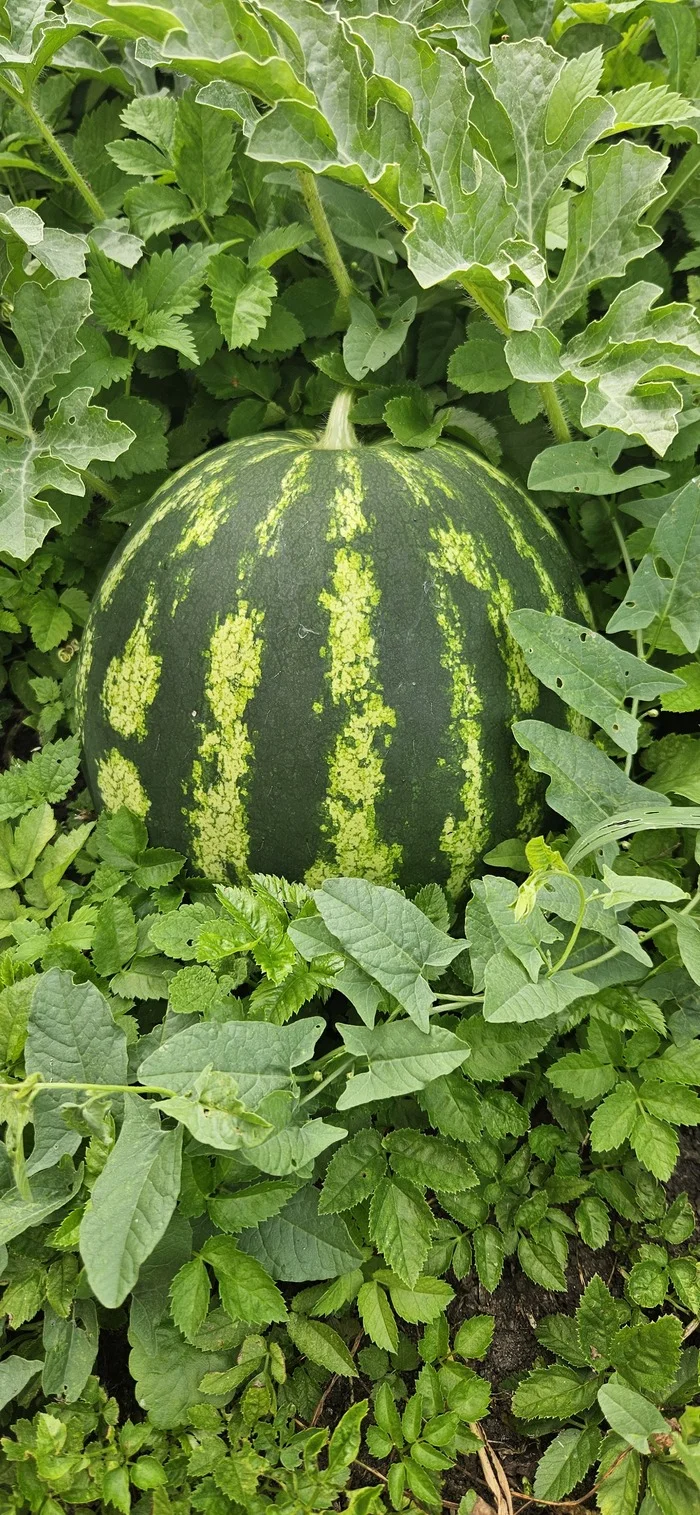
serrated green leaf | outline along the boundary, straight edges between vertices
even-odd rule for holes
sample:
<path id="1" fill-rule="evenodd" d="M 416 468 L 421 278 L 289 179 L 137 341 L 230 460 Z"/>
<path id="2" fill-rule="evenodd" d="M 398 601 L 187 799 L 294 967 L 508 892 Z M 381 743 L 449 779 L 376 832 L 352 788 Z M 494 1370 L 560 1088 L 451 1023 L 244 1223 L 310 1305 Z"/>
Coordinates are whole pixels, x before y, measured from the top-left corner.
<path id="1" fill-rule="evenodd" d="M 533 1487 L 536 1498 L 553 1502 L 561 1500 L 575 1488 L 599 1457 L 601 1438 L 597 1427 L 589 1426 L 582 1430 L 571 1429 L 563 1431 L 550 1443 L 538 1464 Z"/>
<path id="2" fill-rule="evenodd" d="M 397 1276 L 411 1288 L 415 1285 L 428 1255 L 431 1236 L 435 1228 L 435 1221 L 429 1208 L 419 1189 L 408 1180 L 383 1178 L 376 1186 L 370 1208 L 370 1230 L 373 1241 Z"/>
<path id="3" fill-rule="evenodd" d="M 386 1170 L 386 1160 L 383 1153 L 381 1140 L 377 1132 L 370 1128 L 357 1132 L 342 1144 L 329 1163 L 319 1201 L 319 1214 L 338 1213 L 351 1208 L 369 1196 Z"/>
<path id="4" fill-rule="evenodd" d="M 189 1339 L 196 1335 L 207 1316 L 210 1298 L 210 1284 L 206 1268 L 201 1258 L 195 1257 L 183 1265 L 174 1278 L 170 1287 L 171 1314 L 175 1323 L 184 1336 Z"/>
<path id="5" fill-rule="evenodd" d="M 231 1236 L 214 1236 L 205 1241 L 201 1254 L 202 1258 L 212 1266 L 216 1275 L 222 1305 L 232 1320 L 241 1320 L 252 1325 L 262 1325 L 286 1320 L 287 1314 L 283 1298 L 279 1290 L 264 1268 L 256 1259 L 241 1251 Z"/>
<path id="6" fill-rule="evenodd" d="M 287 1331 L 292 1341 L 302 1355 L 337 1376 L 351 1378 L 358 1376 L 358 1371 L 347 1347 L 338 1333 L 329 1326 L 313 1320 L 293 1310 L 286 1321 Z"/>
<path id="7" fill-rule="evenodd" d="M 363 1284 L 358 1293 L 357 1305 L 361 1321 L 371 1341 L 384 1350 L 395 1354 L 398 1349 L 398 1328 L 386 1294 L 377 1282 L 373 1280 Z"/>

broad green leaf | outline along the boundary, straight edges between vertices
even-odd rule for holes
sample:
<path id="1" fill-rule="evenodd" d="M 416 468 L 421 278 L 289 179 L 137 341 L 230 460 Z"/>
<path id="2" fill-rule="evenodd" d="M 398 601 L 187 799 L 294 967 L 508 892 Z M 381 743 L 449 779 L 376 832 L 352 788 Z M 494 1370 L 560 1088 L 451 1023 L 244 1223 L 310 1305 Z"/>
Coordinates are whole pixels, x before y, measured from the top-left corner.
<path id="1" fill-rule="evenodd" d="M 124 1124 L 105 1166 L 94 1185 L 90 1203 L 80 1225 L 80 1250 L 90 1285 L 100 1302 L 114 1310 L 128 1295 L 136 1282 L 141 1264 L 149 1255 L 166 1230 L 179 1195 L 182 1136 L 182 1128 L 164 1131 L 157 1111 L 140 1098 L 126 1095 Z"/>
<path id="2" fill-rule="evenodd" d="M 599 1475 L 602 1479 L 597 1497 L 597 1502 L 602 1515 L 636 1515 L 641 1474 L 641 1461 L 639 1453 L 615 1433 L 611 1432 L 604 1440 Z"/>
<path id="3" fill-rule="evenodd" d="M 650 1462 L 649 1473 L 649 1494 L 654 1500 L 662 1515 L 693 1515 L 698 1506 L 698 1489 L 697 1476 L 688 1477 L 686 1472 L 676 1465 L 670 1463 L 654 1464 Z M 696 1470 L 691 1463 L 692 1447 L 682 1457 L 689 1471 L 696 1475 Z"/>
<path id="4" fill-rule="evenodd" d="M 700 985 L 700 928 L 695 920 L 688 916 L 678 915 L 673 918 L 676 928 L 678 947 L 683 964 L 695 983 Z"/>
<path id="5" fill-rule="evenodd" d="M 357 1057 L 368 1058 L 369 1072 L 353 1072 L 338 1100 L 336 1108 L 340 1111 L 379 1099 L 387 1099 L 420 1089 L 437 1077 L 450 1073 L 468 1059 L 469 1049 L 458 1037 L 440 1026 L 431 1025 L 429 1031 L 423 1032 L 410 1020 L 379 1024 L 371 1030 L 363 1027 L 344 1025 L 338 1027 L 348 1052 Z"/>
<path id="6" fill-rule="evenodd" d="M 373 1241 L 395 1273 L 411 1288 L 415 1285 L 427 1257 L 435 1222 L 431 1212 L 419 1189 L 408 1180 L 383 1178 L 378 1183 L 373 1195 L 370 1210 L 370 1230 Z"/>
<path id="7" fill-rule="evenodd" d="M 288 1334 L 302 1356 L 324 1368 L 329 1372 L 340 1377 L 351 1378 L 358 1376 L 358 1371 L 346 1345 L 338 1333 L 329 1326 L 313 1320 L 292 1310 L 287 1320 L 286 1326 Z"/>
<path id="8" fill-rule="evenodd" d="M 271 1122 L 252 1111 L 239 1099 L 236 1081 L 230 1074 L 206 1070 L 193 1081 L 189 1096 L 178 1095 L 156 1102 L 166 1116 L 181 1123 L 203 1145 L 225 1151 L 234 1151 L 240 1148 L 254 1148 L 265 1143 L 273 1130 Z"/>
<path id="9" fill-rule="evenodd" d="M 548 447 L 536 455 L 528 477 L 528 488 L 533 489 L 545 489 L 568 493 L 582 493 L 594 495 L 608 495 L 660 480 L 668 476 L 664 470 L 634 467 L 617 474 L 611 466 L 617 461 L 624 444 L 623 437 L 611 431 L 585 441 L 570 442 Z M 508 346 L 508 354 L 514 373 L 522 363 L 522 353 L 511 345 L 517 340 L 511 337 Z M 546 377 L 551 379 L 561 375 L 562 365 L 557 359 L 557 369 Z M 533 377 L 533 369 L 529 368 L 528 378 Z M 527 333 L 527 337 L 534 337 L 537 333 Z"/>
<path id="10" fill-rule="evenodd" d="M 517 179 L 511 195 L 517 210 L 517 231 L 529 242 L 541 246 L 549 201 L 571 168 L 582 159 L 587 149 L 613 121 L 613 108 L 597 94 L 594 73 L 582 70 L 578 59 L 566 61 L 538 36 L 525 41 L 499 44 L 491 50 L 491 62 L 485 71 L 486 83 L 510 121 Z M 506 131 L 492 143 L 504 173 L 509 165 L 500 157 L 510 146 Z"/>
<path id="11" fill-rule="evenodd" d="M 608 632 L 647 628 L 658 620 L 657 637 L 667 622 L 690 652 L 695 652 L 700 642 L 700 608 L 698 604 L 697 585 L 700 572 L 700 487 L 694 479 L 680 491 L 662 517 L 654 533 L 649 551 L 636 570 L 625 598 L 608 623 Z"/>
<path id="12" fill-rule="evenodd" d="M 692 102 L 663 85 L 654 85 L 646 80 L 625 89 L 617 90 L 607 96 L 615 111 L 615 121 L 605 135 L 658 125 L 670 125 L 687 122 L 691 127 L 694 119 L 700 112 Z"/>
<path id="13" fill-rule="evenodd" d="M 460 1037 L 470 1049 L 469 1074 L 478 1082 L 500 1083 L 533 1060 L 551 1039 L 555 1031 L 554 1022 L 500 1023 L 496 1025 L 485 1020 L 482 1013 L 464 1019 L 459 1028 Z"/>
<path id="14" fill-rule="evenodd" d="M 356 1132 L 343 1143 L 332 1157 L 327 1169 L 319 1202 L 319 1214 L 338 1213 L 353 1207 L 371 1195 L 378 1181 L 385 1174 L 386 1162 L 379 1134 L 370 1128 Z"/>
<path id="15" fill-rule="evenodd" d="M 47 1304 L 44 1311 L 43 1344 L 46 1353 L 42 1376 L 42 1390 L 45 1395 L 59 1397 L 69 1404 L 75 1403 L 82 1395 L 94 1365 L 99 1343 L 99 1331 L 96 1308 L 93 1300 L 87 1299 L 76 1303 L 73 1318 L 64 1319 Z"/>
<path id="16" fill-rule="evenodd" d="M 645 900 L 655 900 L 660 903 L 674 903 L 687 897 L 686 891 L 670 881 L 643 874 L 633 875 L 626 878 L 604 865 L 602 869 L 603 879 L 607 892 L 602 895 L 601 902 L 603 907 L 610 910 Z"/>
<path id="17" fill-rule="evenodd" d="M 577 999 L 595 992 L 595 985 L 579 975 L 565 969 L 556 974 L 533 983 L 523 966 L 509 951 L 496 953 L 487 964 L 485 977 L 484 1018 L 488 1023 L 509 1022 L 526 1022 L 545 1019 L 564 1010 Z"/>
<path id="18" fill-rule="evenodd" d="M 258 1224 L 257 1228 L 243 1230 L 238 1239 L 239 1246 L 258 1260 L 275 1279 L 287 1282 L 304 1282 L 337 1277 L 353 1270 L 362 1256 L 340 1216 L 320 1214 L 318 1205 L 319 1193 L 313 1186 L 307 1185 L 292 1196 L 277 1215 Z"/>
<path id="19" fill-rule="evenodd" d="M 663 1182 L 667 1182 L 676 1166 L 679 1154 L 679 1143 L 676 1134 L 666 1121 L 657 1117 L 644 1108 L 637 1110 L 629 1140 L 641 1164 L 658 1179 Z"/>
<path id="20" fill-rule="evenodd" d="M 82 387 L 61 398 L 56 409 L 46 421 L 41 436 L 41 441 L 47 453 L 75 470 L 86 469 L 93 460 L 113 461 L 128 449 L 134 438 L 134 432 L 120 420 L 110 420 L 104 407 L 90 405 L 91 388 Z"/>
<path id="21" fill-rule="evenodd" d="M 402 347 L 416 311 L 416 301 L 413 297 L 392 313 L 387 326 L 381 324 L 372 306 L 366 301 L 351 297 L 349 301 L 351 320 L 343 341 L 343 356 L 346 367 L 351 376 L 361 381 L 368 373 L 384 366 Z"/>
<path id="22" fill-rule="evenodd" d="M 641 217 L 662 192 L 661 180 L 667 165 L 665 157 L 643 145 L 623 140 L 589 157 L 586 166 L 586 186 L 569 201 L 567 247 L 555 281 L 547 283 L 539 296 L 544 321 L 556 329 L 582 304 L 590 288 L 606 279 L 623 275 L 629 262 L 644 255 L 659 244 L 660 237 L 650 226 L 640 224 Z"/>
<path id="23" fill-rule="evenodd" d="M 620 810 L 633 806 L 650 808 L 659 803 L 659 795 L 629 780 L 616 764 L 594 744 L 574 734 L 534 720 L 515 722 L 513 729 L 516 740 L 529 754 L 530 764 L 536 771 L 548 774 L 551 781 L 547 790 L 547 802 L 568 820 L 582 834 Z"/>
<path id="24" fill-rule="evenodd" d="M 385 1291 L 375 1280 L 363 1284 L 358 1293 L 357 1304 L 359 1315 L 367 1335 L 374 1344 L 386 1351 L 393 1353 L 398 1352 L 398 1328 Z"/>
<path id="25" fill-rule="evenodd" d="M 517 1249 L 518 1259 L 525 1274 L 543 1288 L 559 1292 L 566 1292 L 567 1286 L 566 1275 L 559 1259 L 545 1241 L 527 1236 L 520 1236 Z"/>
<path id="26" fill-rule="evenodd" d="M 25 1065 L 28 1073 L 39 1072 L 45 1081 L 124 1085 L 127 1081 L 127 1053 L 125 1032 L 115 1022 L 106 999 L 90 982 L 75 984 L 70 973 L 53 968 L 38 979 L 31 1006 L 25 1051 Z"/>
<path id="27" fill-rule="evenodd" d="M 0 1198 L 0 1246 L 6 1244 L 26 1231 L 42 1224 L 48 1217 L 68 1204 L 82 1185 L 82 1170 L 74 1168 L 65 1157 L 62 1164 L 54 1168 L 39 1172 L 31 1181 L 31 1198 L 24 1198 L 15 1187 L 8 1189 Z"/>
<path id="28" fill-rule="evenodd" d="M 238 1094 L 248 1108 L 255 1108 L 272 1090 L 290 1087 L 294 1080 L 293 1069 L 308 1060 L 324 1027 L 321 1017 L 313 1017 L 285 1026 L 278 1027 L 264 1022 L 206 1022 L 184 1030 L 169 1038 L 139 1066 L 138 1077 L 142 1083 L 160 1085 L 186 1095 L 198 1076 L 207 1070 L 233 1074 L 238 1085 Z"/>
<path id="29" fill-rule="evenodd" d="M 563 359 L 569 372 L 587 387 L 581 411 L 581 422 L 586 429 L 600 426 L 612 428 L 632 437 L 640 436 L 662 457 L 678 432 L 678 418 L 683 404 L 678 382 L 700 375 L 700 325 L 690 305 L 674 304 L 653 308 L 662 288 L 656 284 L 640 282 L 620 292 L 604 316 L 570 340 Z"/>
<path id="30" fill-rule="evenodd" d="M 4 1409 L 6 1405 L 10 1403 L 42 1369 L 43 1364 L 42 1359 L 28 1359 L 12 1353 L 0 1363 L 0 1408 Z"/>
<path id="31" fill-rule="evenodd" d="M 396 892 L 359 879 L 330 879 L 313 896 L 327 927 L 365 971 L 401 1003 L 422 1031 L 427 1032 L 429 1024 L 428 1013 L 433 1001 L 433 993 L 427 980 L 427 972 L 445 968 L 462 949 L 460 943 L 435 927 L 417 907 Z"/>
<path id="32" fill-rule="evenodd" d="M 675 676 L 647 664 L 597 633 L 558 616 L 532 610 L 515 611 L 508 619 L 509 630 L 523 650 L 528 666 L 540 681 L 556 691 L 567 704 L 597 722 L 625 752 L 637 751 L 639 722 L 625 706 L 627 699 L 651 700 L 664 691 L 680 685 Z"/>
<path id="33" fill-rule="evenodd" d="M 591 1466 L 597 1461 L 600 1450 L 601 1436 L 597 1427 L 589 1426 L 582 1430 L 571 1429 L 561 1432 L 549 1445 L 538 1463 L 533 1487 L 536 1498 L 552 1502 L 563 1499 L 580 1483 Z"/>
<path id="34" fill-rule="evenodd" d="M 331 1435 L 328 1450 L 328 1470 L 335 1478 L 343 1470 L 349 1468 L 359 1456 L 361 1441 L 361 1424 L 367 1413 L 368 1405 L 367 1400 L 360 1400 L 351 1406 L 339 1420 Z"/>
<path id="35" fill-rule="evenodd" d="M 281 1293 L 261 1264 L 239 1249 L 231 1236 L 213 1236 L 205 1242 L 201 1255 L 213 1268 L 217 1278 L 222 1306 L 233 1320 L 240 1320 L 253 1325 L 265 1325 L 275 1321 L 286 1321 L 287 1312 Z"/>

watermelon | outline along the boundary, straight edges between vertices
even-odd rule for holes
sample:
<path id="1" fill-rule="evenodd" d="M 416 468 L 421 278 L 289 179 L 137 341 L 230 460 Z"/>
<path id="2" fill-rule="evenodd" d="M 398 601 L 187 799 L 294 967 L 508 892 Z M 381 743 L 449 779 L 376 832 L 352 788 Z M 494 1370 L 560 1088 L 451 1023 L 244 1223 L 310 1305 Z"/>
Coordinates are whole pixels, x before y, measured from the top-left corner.
<path id="1" fill-rule="evenodd" d="M 275 873 L 317 884 L 330 874 L 353 875 L 408 888 L 437 879 L 458 897 L 483 852 L 507 835 L 532 833 L 541 819 L 541 785 L 511 735 L 512 720 L 533 715 L 561 722 L 563 708 L 555 696 L 539 689 L 506 625 L 512 609 L 532 606 L 580 619 L 588 610 L 574 564 L 549 521 L 524 490 L 463 444 L 442 440 L 428 451 L 408 451 L 390 439 L 359 446 L 348 420 L 349 399 L 339 395 L 322 438 L 301 430 L 254 435 L 217 448 L 170 477 L 120 543 L 97 591 L 82 644 L 76 683 L 88 783 L 98 808 L 127 806 L 147 819 L 152 842 L 181 850 L 211 880 L 243 879 L 251 872 Z"/>

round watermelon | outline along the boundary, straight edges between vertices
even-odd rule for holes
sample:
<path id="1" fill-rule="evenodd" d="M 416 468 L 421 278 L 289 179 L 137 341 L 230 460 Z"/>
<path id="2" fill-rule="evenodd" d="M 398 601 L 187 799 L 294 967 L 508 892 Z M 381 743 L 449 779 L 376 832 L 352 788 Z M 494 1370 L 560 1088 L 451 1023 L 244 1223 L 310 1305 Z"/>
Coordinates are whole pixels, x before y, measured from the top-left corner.
<path id="1" fill-rule="evenodd" d="M 330 874 L 353 875 L 406 887 L 437 879 L 459 896 L 479 857 L 500 838 L 537 829 L 541 812 L 541 785 L 510 733 L 513 719 L 534 715 L 561 721 L 562 704 L 537 685 L 506 625 L 511 610 L 530 606 L 580 619 L 586 604 L 574 565 L 550 523 L 526 492 L 482 458 L 456 442 L 441 441 L 428 451 L 407 451 L 392 440 L 359 446 L 347 421 L 347 398 L 339 395 L 323 438 L 303 431 L 256 435 L 220 447 L 182 469 L 164 484 L 120 544 L 99 587 L 84 636 L 78 672 L 77 699 L 89 783 L 98 808 L 126 805 L 147 819 L 152 843 L 179 848 L 208 878 L 240 880 L 258 870 L 317 883 Z"/>

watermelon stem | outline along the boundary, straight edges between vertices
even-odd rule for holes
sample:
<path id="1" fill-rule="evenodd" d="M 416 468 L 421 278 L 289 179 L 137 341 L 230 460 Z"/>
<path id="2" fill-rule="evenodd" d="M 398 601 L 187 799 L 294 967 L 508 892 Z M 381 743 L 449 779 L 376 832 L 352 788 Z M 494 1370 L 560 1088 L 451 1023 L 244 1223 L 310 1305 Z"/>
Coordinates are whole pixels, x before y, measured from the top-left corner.
<path id="1" fill-rule="evenodd" d="M 325 429 L 317 444 L 319 450 L 340 450 L 357 448 L 360 444 L 349 416 L 354 394 L 346 390 L 340 390 L 333 401 Z"/>
<path id="2" fill-rule="evenodd" d="M 347 301 L 354 292 L 354 287 L 329 222 L 314 174 L 308 170 L 298 169 L 297 174 L 302 194 L 315 232 L 322 249 L 324 260 L 343 300 Z"/>
<path id="3" fill-rule="evenodd" d="M 554 384 L 553 382 L 542 382 L 538 387 L 553 434 L 558 443 L 569 443 L 571 439 L 571 432 Z"/>

